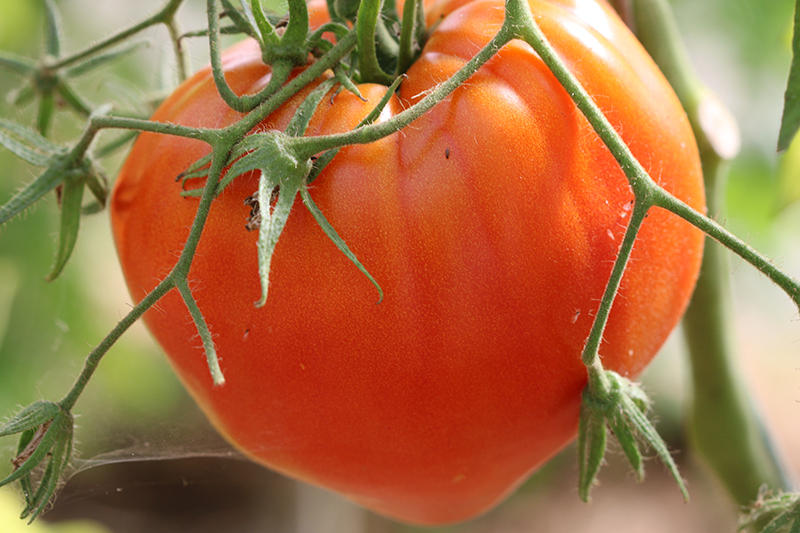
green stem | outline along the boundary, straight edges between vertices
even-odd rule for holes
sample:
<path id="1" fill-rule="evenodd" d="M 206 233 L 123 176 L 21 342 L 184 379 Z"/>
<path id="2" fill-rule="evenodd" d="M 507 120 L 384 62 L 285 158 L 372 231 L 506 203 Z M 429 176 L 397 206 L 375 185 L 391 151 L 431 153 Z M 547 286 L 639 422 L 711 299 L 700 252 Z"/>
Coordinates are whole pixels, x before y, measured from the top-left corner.
<path id="1" fill-rule="evenodd" d="M 640 228 L 651 206 L 644 201 L 639 201 L 638 196 L 631 211 L 631 217 L 616 259 L 614 264 L 591 329 L 590 334 L 583 350 L 582 359 L 587 368 L 597 364 L 602 336 L 605 329 L 612 305 L 622 280 L 631 253 Z"/>
<path id="2" fill-rule="evenodd" d="M 84 134 L 94 136 L 96 132 L 102 129 L 114 129 L 137 130 L 141 132 L 149 132 L 200 140 L 211 143 L 218 135 L 217 130 L 202 128 L 195 128 L 169 123 L 154 122 L 148 120 L 124 117 L 108 116 L 95 116 L 91 118 L 89 126 Z"/>
<path id="3" fill-rule="evenodd" d="M 254 17 L 263 43 L 267 45 L 278 45 L 280 42 L 280 38 L 273 26 L 266 17 L 262 8 L 261 0 L 251 0 L 251 4 L 253 16 Z"/>
<path id="4" fill-rule="evenodd" d="M 683 323 L 692 370 L 693 396 L 690 430 L 694 446 L 721 479 L 739 506 L 747 505 L 755 498 L 762 484 L 766 484 L 772 489 L 789 489 L 783 466 L 776 454 L 747 393 L 747 387 L 738 368 L 734 337 L 730 326 L 733 322 L 729 254 L 721 245 L 707 237 L 700 275 Z M 733 156 L 738 144 L 720 144 L 717 139 L 730 137 L 732 125 L 723 126 L 727 131 L 716 131 L 704 126 L 700 117 L 701 106 L 714 104 L 713 97 L 694 72 L 668 4 L 663 0 L 635 0 L 634 19 L 643 44 L 669 80 L 686 110 L 699 145 L 705 183 L 708 211 L 718 215 L 724 208 L 724 194 L 727 171 L 726 158 Z"/>
<path id="5" fill-rule="evenodd" d="M 382 69 L 378 61 L 376 49 L 376 32 L 380 17 L 382 0 L 362 0 L 358 12 L 357 18 L 359 61 L 361 80 L 366 83 L 371 82 L 389 85 L 393 82 L 393 78 Z"/>
<path id="6" fill-rule="evenodd" d="M 176 20 L 172 18 L 165 23 L 169 33 L 175 55 L 176 67 L 177 67 L 179 82 L 183 82 L 188 78 L 189 72 L 189 57 L 181 42 L 181 30 Z"/>
<path id="7" fill-rule="evenodd" d="M 690 223 L 741 257 L 766 276 L 783 290 L 792 300 L 797 308 L 800 309 L 800 286 L 796 280 L 773 265 L 769 259 L 711 219 L 703 215 L 663 190 L 656 191 L 658 198 L 653 203 L 672 212 Z"/>
<path id="8" fill-rule="evenodd" d="M 154 25 L 162 23 L 168 24 L 174 18 L 177 11 L 180 6 L 185 0 L 169 0 L 163 8 L 155 14 L 140 22 L 116 33 L 75 54 L 62 58 L 48 65 L 52 69 L 57 69 L 77 63 L 86 58 L 94 54 L 129 38 Z"/>
<path id="9" fill-rule="evenodd" d="M 230 108 L 241 113 L 247 111 L 246 107 L 241 97 L 234 93 L 225 79 L 221 56 L 221 38 L 220 34 L 218 0 L 207 0 L 207 10 L 209 37 L 210 60 L 213 78 L 219 95 Z"/>
<path id="10" fill-rule="evenodd" d="M 402 20 L 397 73 L 398 75 L 406 72 L 412 63 L 414 53 L 414 42 L 417 7 L 420 0 L 410 0 L 405 3 L 402 16 Z"/>
<path id="11" fill-rule="evenodd" d="M 229 143 L 221 142 L 212 148 L 213 152 L 212 165 L 188 238 L 179 258 L 171 272 L 131 310 L 89 355 L 78 378 L 72 388 L 58 404 L 66 411 L 71 411 L 90 380 L 102 358 L 124 332 L 172 289 L 186 283 L 192 262 L 215 195 L 215 190 L 230 148 Z M 220 371 L 218 374 L 212 374 L 215 384 L 223 383 L 224 379 Z M 220 368 L 215 360 L 209 362 L 212 372 Z"/>
<path id="12" fill-rule="evenodd" d="M 301 47 L 305 42 L 308 36 L 309 26 L 309 18 L 306 0 L 288 0 L 289 14 L 289 18 L 286 29 L 281 39 L 281 44 L 297 47 Z"/>
<path id="13" fill-rule="evenodd" d="M 100 361 L 107 352 L 129 327 L 133 325 L 136 321 L 164 295 L 173 288 L 171 279 L 165 279 L 128 313 L 106 337 L 102 340 L 100 344 L 91 351 L 85 362 L 80 375 L 71 389 L 59 404 L 65 411 L 70 412 L 88 384 Z"/>
<path id="14" fill-rule="evenodd" d="M 303 88 L 332 68 L 355 47 L 357 38 L 355 29 L 352 29 L 327 53 L 321 58 L 302 71 L 299 75 L 284 85 L 274 94 L 262 102 L 238 122 L 226 129 L 240 137 L 253 129 L 270 114 Z"/>
<path id="15" fill-rule="evenodd" d="M 353 144 L 368 144 L 398 131 L 420 117 L 461 85 L 507 43 L 514 38 L 513 29 L 514 23 L 506 22 L 494 38 L 469 61 L 450 78 L 437 86 L 434 90 L 416 104 L 386 121 L 366 126 L 359 127 L 348 132 L 320 137 L 300 137 L 291 139 L 299 157 L 309 157 L 325 151 Z"/>
<path id="16" fill-rule="evenodd" d="M 693 388 L 690 425 L 690 433 L 694 447 L 724 483 L 738 505 L 743 506 L 754 500 L 761 485 L 766 483 L 771 489 L 789 489 L 783 475 L 783 469 L 770 444 L 748 395 L 747 389 L 736 362 L 736 351 L 730 326 L 733 322 L 730 280 L 730 264 L 728 251 L 714 241 L 707 239 L 701 271 L 691 303 L 684 318 L 683 328 L 690 356 Z"/>

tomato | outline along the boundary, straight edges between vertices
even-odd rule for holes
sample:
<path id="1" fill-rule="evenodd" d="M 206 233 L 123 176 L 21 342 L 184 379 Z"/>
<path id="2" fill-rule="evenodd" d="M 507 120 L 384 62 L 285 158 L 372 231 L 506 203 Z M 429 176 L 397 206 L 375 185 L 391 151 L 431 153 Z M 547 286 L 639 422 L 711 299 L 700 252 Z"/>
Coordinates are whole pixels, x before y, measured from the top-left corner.
<path id="1" fill-rule="evenodd" d="M 310 188 L 315 202 L 386 293 L 380 304 L 374 286 L 336 249 L 298 199 L 274 253 L 268 303 L 258 310 L 257 233 L 245 231 L 249 209 L 243 201 L 257 189 L 257 175 L 240 176 L 213 205 L 189 276 L 194 294 L 215 338 L 227 384 L 214 388 L 195 327 L 177 291 L 170 292 L 144 319 L 185 385 L 219 431 L 253 460 L 295 478 L 334 490 L 375 511 L 409 523 L 440 524 L 466 520 L 490 509 L 576 436 L 581 391 L 588 381 L 580 356 L 625 229 L 633 198 L 623 173 L 563 89 L 526 44 L 514 41 L 447 99 L 409 127 L 376 143 L 344 148 Z M 599 0 L 530 0 L 531 10 L 558 51 L 652 175 L 671 193 L 703 211 L 704 194 L 696 146 L 686 116 L 660 72 L 610 8 Z M 199 141 L 144 133 L 139 137 L 116 182 L 111 211 L 119 257 L 133 299 L 141 300 L 173 266 L 187 236 L 198 199 L 180 197 L 176 176 L 209 150 Z M 644 223 L 605 333 L 601 353 L 605 366 L 633 379 L 644 369 L 679 320 L 690 298 L 701 260 L 703 235 L 675 216 L 654 208 Z M 380 120 L 400 112 L 457 70 L 493 36 L 503 21 L 501 0 L 461 0 L 428 6 L 429 20 L 443 18 Z M 192 126 L 222 127 L 240 118 L 218 98 L 208 67 L 177 88 L 152 119 Z M 385 94 L 385 86 L 361 85 L 365 103 L 345 91 L 323 101 L 309 126 L 309 136 L 351 130 Z M 229 82 L 238 93 L 255 93 L 271 76 L 251 40 L 226 51 L 223 61 Z M 286 126 L 302 94 L 263 121 L 262 130 Z"/>

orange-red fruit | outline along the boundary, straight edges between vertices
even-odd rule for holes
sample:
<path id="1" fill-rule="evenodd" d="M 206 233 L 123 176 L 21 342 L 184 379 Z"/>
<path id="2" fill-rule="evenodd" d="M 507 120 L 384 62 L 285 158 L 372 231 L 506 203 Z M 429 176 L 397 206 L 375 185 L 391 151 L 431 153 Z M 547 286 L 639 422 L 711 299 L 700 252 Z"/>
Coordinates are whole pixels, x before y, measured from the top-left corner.
<path id="1" fill-rule="evenodd" d="M 214 388 L 194 324 L 175 290 L 144 317 L 184 384 L 221 433 L 254 460 L 293 477 L 337 491 L 375 511 L 410 523 L 439 524 L 466 520 L 488 510 L 575 437 L 585 370 L 579 358 L 626 226 L 633 197 L 622 172 L 561 87 L 526 43 L 512 42 L 449 98 L 404 130 L 373 144 L 344 148 L 313 184 L 310 192 L 320 209 L 386 292 L 380 305 L 375 288 L 337 249 L 298 200 L 278 244 L 273 261 L 268 303 L 260 310 L 255 233 L 244 230 L 249 210 L 242 202 L 257 189 L 257 175 L 239 177 L 213 205 L 189 276 L 194 294 L 214 336 L 227 384 Z M 692 133 L 678 101 L 650 58 L 605 3 L 599 0 L 529 0 L 535 17 L 557 50 L 654 178 L 670 192 L 701 211 L 705 206 L 700 166 Z M 199 201 L 181 196 L 175 177 L 209 150 L 202 142 L 143 133 L 117 179 L 112 202 L 112 220 L 121 263 L 133 298 L 139 301 L 170 270 L 182 248 Z M 703 235 L 673 215 L 655 208 L 644 222 L 601 346 L 603 364 L 627 377 L 638 376 L 680 319 L 691 294 L 701 259 Z M 502 0 L 460 1 L 429 5 L 430 20 L 445 15 L 381 119 L 397 114 L 451 75 L 491 39 L 503 20 Z M 240 118 L 220 101 L 207 67 L 183 84 L 158 110 L 152 120 L 220 128 Z M 345 91 L 323 101 L 310 126 L 309 136 L 353 129 L 384 94 L 385 87 L 364 84 L 365 103 Z M 253 42 L 244 42 L 223 55 L 229 83 L 240 93 L 256 93 L 270 77 Z M 265 120 L 262 129 L 284 128 L 299 101 L 297 97 Z"/>

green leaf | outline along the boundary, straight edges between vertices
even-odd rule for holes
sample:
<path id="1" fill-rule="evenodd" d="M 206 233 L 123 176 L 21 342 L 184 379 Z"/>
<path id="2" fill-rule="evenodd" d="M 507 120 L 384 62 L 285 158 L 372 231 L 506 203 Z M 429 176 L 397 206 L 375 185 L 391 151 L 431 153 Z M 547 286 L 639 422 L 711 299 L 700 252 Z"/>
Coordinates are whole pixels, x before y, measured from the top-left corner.
<path id="1" fill-rule="evenodd" d="M 108 199 L 109 191 L 107 177 L 93 168 L 85 177 L 85 182 L 88 188 L 98 203 L 101 208 L 104 208 Z"/>
<path id="2" fill-rule="evenodd" d="M 339 81 L 335 78 L 329 78 L 321 83 L 310 92 L 297 109 L 290 122 L 285 129 L 286 134 L 293 137 L 299 137 L 304 134 L 313 115 L 323 98 L 333 87 Z"/>
<path id="3" fill-rule="evenodd" d="M 0 51 L 0 66 L 16 72 L 23 75 L 33 75 L 37 69 L 36 64 L 28 59 L 11 53 L 6 51 Z"/>
<path id="4" fill-rule="evenodd" d="M 241 18 L 245 20 L 253 33 L 253 37 L 260 41 L 263 44 L 267 38 L 271 39 L 269 42 L 274 45 L 279 43 L 279 38 L 273 29 L 271 33 L 268 28 L 261 28 L 257 20 L 255 13 L 250 4 L 247 0 L 243 0 L 241 3 L 243 16 Z M 236 24 L 236 20 L 232 19 Z"/>
<path id="5" fill-rule="evenodd" d="M 242 4 L 246 12 L 255 24 L 255 26 L 258 30 L 262 42 L 268 45 L 278 45 L 280 42 L 280 38 L 271 22 L 267 18 L 265 13 L 261 5 L 261 0 L 250 0 L 251 6 L 247 6 L 247 2 L 243 0 Z"/>
<path id="6" fill-rule="evenodd" d="M 780 493 L 773 495 L 764 487 L 760 490 L 756 500 L 741 518 L 738 530 L 753 529 L 757 526 L 766 522 L 765 526 L 761 529 L 761 533 L 800 533 L 800 494 L 794 493 Z"/>
<path id="7" fill-rule="evenodd" d="M 579 496 L 585 503 L 590 501 L 591 488 L 595 483 L 604 458 L 607 444 L 607 433 L 604 416 L 596 416 L 592 409 L 586 407 L 587 400 L 584 395 L 579 422 L 578 453 L 579 477 Z"/>
<path id="8" fill-rule="evenodd" d="M 91 105 L 84 101 L 68 84 L 60 82 L 57 87 L 58 92 L 67 104 L 80 114 L 86 117 L 90 116 L 92 113 Z"/>
<path id="9" fill-rule="evenodd" d="M 602 380 L 594 380 L 595 386 L 588 386 L 583 390 L 579 427 L 578 444 L 579 466 L 579 496 L 585 501 L 589 501 L 591 489 L 595 482 L 601 466 L 606 449 L 607 427 L 612 430 L 636 474 L 640 482 L 644 477 L 639 440 L 651 446 L 671 473 L 686 501 L 688 501 L 688 492 L 668 449 L 645 414 L 649 401 L 643 391 L 629 380 L 612 371 L 604 371 Z"/>
<path id="10" fill-rule="evenodd" d="M 12 121 L 0 118 L 0 129 L 3 129 L 25 141 L 40 151 L 50 155 L 54 154 L 60 150 L 59 146 L 48 139 L 28 128 Z M 47 166 L 47 164 L 39 166 Z"/>
<path id="11" fill-rule="evenodd" d="M 69 179 L 64 181 L 61 197 L 61 215 L 58 247 L 55 262 L 50 272 L 45 278 L 47 282 L 55 280 L 63 269 L 70 257 L 76 243 L 79 231 L 83 194 L 86 184 L 83 179 Z"/>
<path id="12" fill-rule="evenodd" d="M 52 155 L 60 149 L 56 145 L 37 133 L 9 120 L 0 119 L 0 144 L 8 150 L 18 157 L 35 166 L 45 167 L 50 166 Z"/>
<path id="13" fill-rule="evenodd" d="M 11 198 L 7 203 L 0 207 L 0 226 L 15 216 L 21 213 L 56 187 L 64 178 L 64 171 L 59 168 L 55 168 L 51 167 Z"/>
<path id="14" fill-rule="evenodd" d="M 349 248 L 341 237 L 337 233 L 331 224 L 329 223 L 311 197 L 307 187 L 303 186 L 299 191 L 306 207 L 315 219 L 319 226 L 324 231 L 326 235 L 349 260 L 361 271 L 376 288 L 379 294 L 378 304 L 383 300 L 384 292 L 378 283 L 356 256 Z"/>
<path id="15" fill-rule="evenodd" d="M 65 70 L 64 77 L 76 77 L 120 59 L 150 45 L 149 41 L 143 41 L 134 41 L 118 47 L 108 52 L 94 56 L 90 59 Z"/>
<path id="16" fill-rule="evenodd" d="M 0 487 L 7 485 L 19 479 L 23 476 L 29 473 L 44 460 L 52 447 L 54 445 L 59 434 L 60 417 L 57 415 L 49 425 L 43 425 L 41 432 L 37 432 L 23 452 L 22 463 L 8 476 L 0 482 Z M 30 448 L 35 448 L 28 454 L 25 452 Z"/>
<path id="17" fill-rule="evenodd" d="M 356 126 L 359 127 L 373 123 L 380 115 L 385 107 L 388 103 L 405 76 L 399 76 L 389 87 L 379 102 L 361 122 Z M 339 147 L 327 151 L 317 158 L 307 180 L 309 184 L 316 179 L 328 163 L 330 163 L 339 151 Z"/>
<path id="18" fill-rule="evenodd" d="M 188 282 L 184 279 L 176 281 L 176 286 L 194 322 L 200 336 L 207 359 L 207 364 L 215 386 L 222 386 L 225 382 L 224 376 L 219 364 L 217 353 L 209 327 L 192 294 Z"/>
<path id="19" fill-rule="evenodd" d="M 262 170 L 257 195 L 259 208 L 260 222 L 257 250 L 258 249 L 259 274 L 262 289 L 260 298 L 256 303 L 256 307 L 263 307 L 267 300 L 268 295 L 270 267 L 276 245 L 288 219 L 292 206 L 300 188 L 300 182 L 293 180 L 278 180 L 267 170 Z M 277 192 L 277 199 L 273 208 L 272 204 L 272 198 Z"/>
<path id="20" fill-rule="evenodd" d="M 355 84 L 345 71 L 345 67 L 340 63 L 334 66 L 333 71 L 337 81 L 346 89 L 353 94 L 363 101 L 365 101 L 357 86 Z"/>
<path id="21" fill-rule="evenodd" d="M 792 45 L 793 58 L 791 64 L 784 100 L 784 107 L 778 141 L 778 151 L 784 151 L 788 148 L 800 127 L 800 0 L 797 0 L 795 5 L 794 30 Z"/>
<path id="22" fill-rule="evenodd" d="M 656 453 L 667 468 L 678 486 L 685 501 L 689 502 L 689 496 L 688 491 L 676 465 L 666 445 L 651 422 L 642 412 L 630 397 L 624 395 L 622 408 L 625 416 L 641 437 Z"/>
<path id="23" fill-rule="evenodd" d="M 72 451 L 72 444 L 73 440 L 72 435 L 73 427 L 70 422 L 68 425 L 65 424 L 62 430 L 67 433 L 67 437 L 58 439 L 53 447 L 50 459 L 44 475 L 40 481 L 39 486 L 32 498 L 28 498 L 27 506 L 21 514 L 21 518 L 29 518 L 29 524 L 33 522 L 45 508 L 56 491 L 60 479 L 62 474 L 68 465 Z"/>
<path id="24" fill-rule="evenodd" d="M 23 409 L 4 425 L 0 430 L 0 437 L 8 436 L 14 434 L 24 432 L 40 426 L 54 418 L 61 409 L 57 404 L 47 401 L 38 401 Z"/>
<path id="25" fill-rule="evenodd" d="M 44 0 L 45 10 L 45 50 L 51 56 L 56 58 L 61 55 L 61 20 L 60 13 L 54 0 Z"/>
<path id="26" fill-rule="evenodd" d="M 36 94 L 32 83 L 28 82 L 23 85 L 13 90 L 7 94 L 7 100 L 11 105 L 18 106 L 23 106 L 34 100 Z"/>
<path id="27" fill-rule="evenodd" d="M 222 0 L 222 4 L 225 10 L 225 14 L 234 24 L 238 30 L 247 34 L 252 37 L 256 38 L 257 34 L 255 29 L 243 14 L 231 4 L 230 0 Z M 222 31 L 225 28 L 221 28 Z"/>
<path id="28" fill-rule="evenodd" d="M 49 92 L 42 95 L 39 105 L 36 124 L 38 132 L 43 135 L 47 135 L 55 109 L 55 102 L 54 95 Z"/>
<path id="29" fill-rule="evenodd" d="M 642 481 L 644 478 L 644 472 L 642 456 L 635 436 L 631 428 L 627 423 L 621 412 L 618 413 L 609 420 L 609 425 L 616 439 L 623 451 L 635 473 L 637 481 Z"/>
<path id="30" fill-rule="evenodd" d="M 306 0 L 288 0 L 289 18 L 287 26 L 281 40 L 281 46 L 302 48 L 305 44 L 309 33 L 309 18 Z"/>

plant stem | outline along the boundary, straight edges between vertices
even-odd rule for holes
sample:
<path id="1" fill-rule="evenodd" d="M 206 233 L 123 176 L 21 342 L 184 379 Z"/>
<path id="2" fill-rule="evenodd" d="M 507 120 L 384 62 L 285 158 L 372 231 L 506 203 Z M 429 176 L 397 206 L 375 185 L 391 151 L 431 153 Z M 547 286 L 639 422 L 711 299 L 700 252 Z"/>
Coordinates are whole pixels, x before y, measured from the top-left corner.
<path id="1" fill-rule="evenodd" d="M 353 144 L 368 144 L 398 131 L 420 117 L 462 84 L 484 64 L 495 55 L 497 51 L 514 38 L 512 25 L 507 20 L 494 38 L 469 61 L 460 68 L 451 78 L 440 84 L 425 97 L 416 104 L 386 121 L 375 124 L 360 127 L 345 133 L 329 135 L 322 137 L 300 137 L 291 139 L 296 149 L 299 157 L 310 157 L 321 152 Z"/>
<path id="2" fill-rule="evenodd" d="M 59 404 L 67 413 L 71 411 L 90 380 L 102 358 L 124 332 L 165 295 L 174 288 L 185 285 L 194 255 L 214 197 L 217 184 L 230 148 L 227 142 L 221 142 L 212 148 L 214 155 L 206 184 L 186 243 L 176 264 L 168 275 L 133 308 L 88 356 L 80 374 L 72 388 Z M 214 360 L 209 362 L 215 384 L 219 384 L 224 382 L 218 363 Z M 189 306 L 190 312 L 197 310 Z M 204 322 L 197 327 L 202 329 Z M 218 374 L 213 373 L 216 368 Z"/>
<path id="3" fill-rule="evenodd" d="M 414 52 L 414 37 L 416 33 L 416 20 L 417 6 L 420 0 L 410 0 L 405 3 L 402 16 L 401 34 L 400 38 L 398 64 L 396 74 L 401 74 L 406 72 L 411 65 Z"/>
<path id="4" fill-rule="evenodd" d="M 392 77 L 382 70 L 377 57 L 376 46 L 376 30 L 380 24 L 381 8 L 382 0 L 362 0 L 358 12 L 357 18 L 359 59 L 361 80 L 366 83 L 371 82 L 389 85 L 394 81 Z"/>
<path id="5" fill-rule="evenodd" d="M 783 467 L 774 450 L 748 395 L 747 388 L 738 369 L 734 338 L 730 326 L 733 322 L 729 254 L 721 245 L 708 236 L 700 274 L 692 300 L 684 318 L 684 331 L 691 362 L 693 385 L 693 395 L 690 432 L 694 446 L 721 479 L 738 505 L 743 506 L 754 500 L 762 484 L 766 484 L 772 489 L 788 489 Z M 717 215 L 724 209 L 724 196 L 727 168 L 725 159 L 734 155 L 738 145 L 720 144 L 717 139 L 730 138 L 735 124 L 722 126 L 729 131 L 716 131 L 705 128 L 700 117 L 701 105 L 717 105 L 712 96 L 694 72 L 667 3 L 663 0 L 634 0 L 634 19 L 643 44 L 667 77 L 686 110 L 698 142 L 706 190 L 708 211 Z"/>
<path id="6" fill-rule="evenodd" d="M 128 328 L 132 325 L 167 292 L 172 289 L 172 280 L 164 280 L 154 289 L 146 295 L 144 299 L 132 309 L 87 357 L 80 375 L 71 389 L 59 404 L 67 413 L 71 411 L 94 373 L 101 359 Z"/>
<path id="7" fill-rule="evenodd" d="M 175 15 L 178 9 L 185 0 L 169 0 L 162 9 L 153 15 L 142 21 L 118 32 L 75 54 L 60 59 L 48 66 L 53 69 L 57 69 L 71 65 L 78 62 L 96 53 L 122 41 L 154 25 L 161 23 L 167 24 Z"/>
<path id="8" fill-rule="evenodd" d="M 611 309 L 614 300 L 617 293 L 640 228 L 651 206 L 650 204 L 636 199 L 631 212 L 631 216 L 622 242 L 610 276 L 603 295 L 588 338 L 583 351 L 582 359 L 587 368 L 597 364 L 602 337 Z"/>

